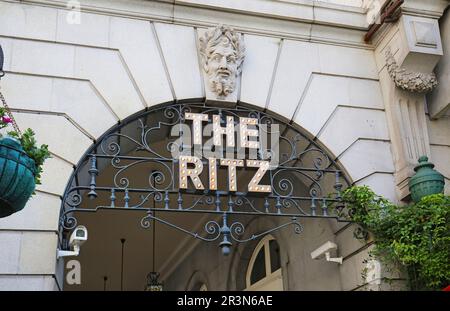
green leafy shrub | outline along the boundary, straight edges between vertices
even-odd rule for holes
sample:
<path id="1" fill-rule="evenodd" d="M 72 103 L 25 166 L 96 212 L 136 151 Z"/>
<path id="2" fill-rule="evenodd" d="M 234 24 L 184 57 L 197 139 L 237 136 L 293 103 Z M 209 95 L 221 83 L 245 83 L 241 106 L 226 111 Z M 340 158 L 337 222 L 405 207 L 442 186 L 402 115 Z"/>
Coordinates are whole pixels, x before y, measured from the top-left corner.
<path id="1" fill-rule="evenodd" d="M 403 266 L 408 272 L 410 288 L 414 290 L 438 290 L 450 284 L 450 197 L 440 194 L 426 196 L 418 203 L 402 206 L 397 206 L 386 199 L 377 195 L 367 186 L 355 186 L 346 190 L 343 195 L 343 199 L 347 206 L 349 219 L 359 224 L 362 228 L 371 232 L 375 241 L 374 256 L 388 263 Z"/>

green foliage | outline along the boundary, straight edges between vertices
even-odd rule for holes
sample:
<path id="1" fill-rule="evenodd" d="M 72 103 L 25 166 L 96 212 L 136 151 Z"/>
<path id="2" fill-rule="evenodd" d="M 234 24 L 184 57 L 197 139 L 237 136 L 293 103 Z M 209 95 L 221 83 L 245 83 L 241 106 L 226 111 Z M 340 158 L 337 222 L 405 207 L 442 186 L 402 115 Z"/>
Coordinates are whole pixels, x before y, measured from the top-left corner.
<path id="1" fill-rule="evenodd" d="M 406 268 L 409 276 L 410 286 L 412 290 L 438 290 L 450 284 L 450 197 L 440 194 L 426 196 L 418 203 L 402 206 L 398 206 L 379 196 L 366 186 L 355 186 L 346 190 L 343 195 L 343 199 L 349 208 L 349 218 L 373 234 L 375 245 L 374 255 L 384 261 L 396 265 L 400 265 Z"/>
<path id="2" fill-rule="evenodd" d="M 13 131 L 8 132 L 8 135 L 15 138 L 19 140 L 25 152 L 30 158 L 34 160 L 36 166 L 35 179 L 36 184 L 41 184 L 40 180 L 41 176 L 43 163 L 46 159 L 51 157 L 50 153 L 48 149 L 48 145 L 43 144 L 39 147 L 37 147 L 37 143 L 35 137 L 34 138 L 35 133 L 29 128 L 20 135 L 17 132 Z"/>

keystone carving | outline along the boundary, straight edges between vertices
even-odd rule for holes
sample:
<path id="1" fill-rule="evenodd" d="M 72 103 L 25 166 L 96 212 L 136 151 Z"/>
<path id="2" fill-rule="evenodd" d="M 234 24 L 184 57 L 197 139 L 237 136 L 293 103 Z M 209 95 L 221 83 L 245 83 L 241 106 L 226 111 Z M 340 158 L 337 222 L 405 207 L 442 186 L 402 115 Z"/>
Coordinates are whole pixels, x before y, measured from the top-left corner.
<path id="1" fill-rule="evenodd" d="M 394 82 L 396 86 L 404 90 L 417 93 L 426 93 L 431 91 L 437 86 L 438 82 L 436 77 L 434 73 L 427 74 L 418 72 L 412 72 L 402 68 L 398 65 L 390 49 L 388 49 L 385 54 L 386 58 L 387 69 L 390 76 Z"/>
<path id="2" fill-rule="evenodd" d="M 199 47 L 203 69 L 207 75 L 208 88 L 216 95 L 218 99 L 225 99 L 235 91 L 237 78 L 241 72 L 241 68 L 245 55 L 245 46 L 240 34 L 238 34 L 231 28 L 227 26 L 219 25 L 217 27 L 208 29 L 204 36 L 199 39 Z"/>

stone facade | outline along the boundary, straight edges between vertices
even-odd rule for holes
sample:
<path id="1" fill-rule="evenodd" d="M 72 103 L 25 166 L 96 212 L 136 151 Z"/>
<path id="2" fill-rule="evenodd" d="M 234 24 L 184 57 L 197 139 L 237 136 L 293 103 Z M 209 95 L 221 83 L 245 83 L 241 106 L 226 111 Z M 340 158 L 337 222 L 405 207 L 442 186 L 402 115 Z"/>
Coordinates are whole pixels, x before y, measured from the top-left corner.
<path id="1" fill-rule="evenodd" d="M 245 45 L 245 61 L 240 64 L 231 100 L 273 112 L 282 119 L 296 124 L 326 147 L 356 185 L 368 185 L 376 192 L 396 202 L 408 199 L 407 182 L 412 173 L 412 167 L 420 155 L 427 155 L 446 179 L 446 193 L 450 193 L 450 126 L 448 109 L 444 111 L 449 59 L 448 42 L 448 13 L 439 21 L 448 2 L 443 0 L 423 1 L 405 1 L 402 16 L 397 22 L 383 26 L 371 43 L 364 43 L 363 38 L 368 26 L 364 1 L 271 1 L 259 0 L 222 2 L 206 0 L 157 1 L 82 0 L 80 12 L 61 1 L 35 0 L 26 2 L 0 1 L 0 42 L 5 53 L 5 76 L 1 81 L 1 88 L 21 128 L 32 127 L 36 132 L 38 141 L 49 145 L 53 157 L 45 163 L 42 183 L 24 210 L 0 221 L 0 259 L 0 289 L 63 290 L 62 262 L 56 262 L 56 254 L 60 200 L 73 169 L 90 145 L 117 122 L 149 107 L 174 101 L 207 100 L 211 95 L 199 47 L 199 41 L 208 29 L 220 23 L 232 27 Z M 370 246 L 352 238 L 353 227 L 326 221 L 316 221 L 307 225 L 303 238 L 295 242 L 288 231 L 275 236 L 281 248 L 284 288 L 290 290 L 346 290 L 373 289 L 360 276 Z M 168 287 L 181 290 L 192 289 L 202 280 L 210 289 L 225 290 L 243 289 L 241 276 L 252 245 L 242 245 L 227 259 L 214 258 L 221 255 L 209 245 L 197 245 L 186 238 L 165 262 L 161 271 Z M 432 80 L 434 68 L 440 60 L 437 80 L 442 83 L 428 96 L 398 86 L 399 69 L 422 73 L 421 78 Z M 342 265 L 310 260 L 309 252 L 328 240 L 338 243 Z M 252 226 L 261 230 L 269 225 L 265 220 L 249 220 Z M 202 262 L 212 255 L 208 265 Z M 390 71 L 389 62 L 397 68 Z M 386 61 L 387 50 L 392 53 Z M 431 86 L 420 90 L 431 91 Z"/>

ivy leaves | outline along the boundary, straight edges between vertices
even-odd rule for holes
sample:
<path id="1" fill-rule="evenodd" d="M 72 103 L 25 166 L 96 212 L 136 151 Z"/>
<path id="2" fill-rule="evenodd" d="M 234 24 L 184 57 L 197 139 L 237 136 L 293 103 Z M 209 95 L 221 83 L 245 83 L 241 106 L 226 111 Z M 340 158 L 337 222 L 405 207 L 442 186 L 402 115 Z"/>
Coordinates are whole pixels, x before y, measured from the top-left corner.
<path id="1" fill-rule="evenodd" d="M 431 195 L 423 198 L 419 203 L 402 206 L 398 206 L 379 196 L 366 186 L 356 186 L 348 189 L 344 192 L 343 199 L 351 210 L 349 214 L 350 219 L 372 233 L 376 243 L 374 255 L 394 264 L 400 264 L 408 270 L 410 284 L 412 289 L 440 289 L 450 284 L 450 197 L 442 194 Z"/>

